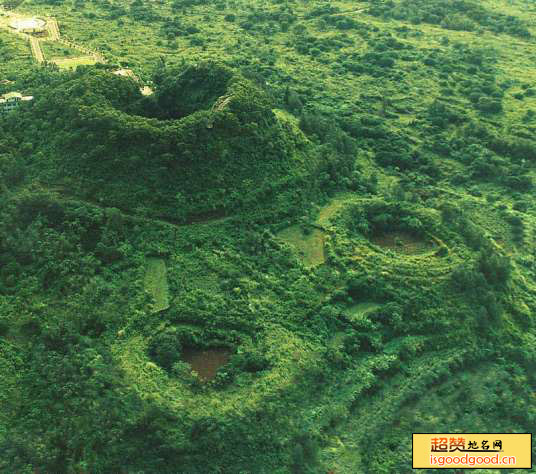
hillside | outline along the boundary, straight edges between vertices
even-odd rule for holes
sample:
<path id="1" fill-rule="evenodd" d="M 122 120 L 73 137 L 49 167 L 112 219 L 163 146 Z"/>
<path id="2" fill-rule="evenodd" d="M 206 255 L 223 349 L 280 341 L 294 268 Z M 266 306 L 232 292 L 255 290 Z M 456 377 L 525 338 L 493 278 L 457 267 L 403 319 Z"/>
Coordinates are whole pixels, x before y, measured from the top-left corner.
<path id="1" fill-rule="evenodd" d="M 19 89 L 35 99 L 0 117 L 0 351 L 0 472 L 236 474 L 407 473 L 411 470 L 411 432 L 531 432 L 536 424 L 536 201 L 534 187 L 536 156 L 536 7 L 528 0 L 225 1 L 165 0 L 155 2 L 26 0 L 15 8 L 18 13 L 57 19 L 62 35 L 103 55 L 107 63 L 64 71 L 53 65 L 32 65 L 29 45 L 6 30 L 0 30 L 0 93 Z M 138 80 L 111 74 L 119 67 L 130 67 L 155 93 L 143 96 Z"/>
<path id="2" fill-rule="evenodd" d="M 222 212 L 242 206 L 247 202 L 275 193 L 278 188 L 304 176 L 317 165 L 314 151 L 301 132 L 296 134 L 288 121 L 278 119 L 272 110 L 267 96 L 250 82 L 234 75 L 230 69 L 209 63 L 183 70 L 162 71 L 157 94 L 148 97 L 142 96 L 135 81 L 115 76 L 106 71 L 88 71 L 70 74 L 51 74 L 51 83 L 39 89 L 32 108 L 18 114 L 16 122 L 7 124 L 6 131 L 19 142 L 24 142 L 30 157 L 18 156 L 17 163 L 27 160 L 33 177 L 64 192 L 111 207 L 169 218 L 181 223 L 192 215 Z M 37 151 L 38 161 L 32 151 Z"/>

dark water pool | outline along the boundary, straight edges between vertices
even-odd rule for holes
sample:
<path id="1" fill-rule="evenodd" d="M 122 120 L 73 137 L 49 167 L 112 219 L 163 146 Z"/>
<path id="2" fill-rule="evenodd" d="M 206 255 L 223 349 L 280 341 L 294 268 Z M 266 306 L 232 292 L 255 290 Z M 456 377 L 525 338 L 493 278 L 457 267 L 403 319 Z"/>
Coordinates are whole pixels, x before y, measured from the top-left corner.
<path id="1" fill-rule="evenodd" d="M 231 355 L 231 350 L 224 348 L 215 348 L 203 350 L 192 348 L 187 348 L 183 350 L 182 356 L 182 360 L 190 364 L 193 370 L 198 373 L 200 378 L 205 381 L 209 381 L 215 377 L 217 370 L 228 362 Z"/>

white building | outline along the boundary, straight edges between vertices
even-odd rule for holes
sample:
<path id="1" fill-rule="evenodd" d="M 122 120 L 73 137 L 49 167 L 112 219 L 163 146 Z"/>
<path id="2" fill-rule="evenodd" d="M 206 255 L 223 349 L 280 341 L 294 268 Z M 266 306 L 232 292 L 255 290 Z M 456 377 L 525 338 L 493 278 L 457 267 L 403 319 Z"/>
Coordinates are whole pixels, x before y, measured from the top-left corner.
<path id="1" fill-rule="evenodd" d="M 29 101 L 33 100 L 33 96 L 24 96 L 18 92 L 11 92 L 4 95 L 0 96 L 0 113 L 5 113 L 9 112 L 13 110 L 20 105 L 20 103 Z"/>
<path id="2" fill-rule="evenodd" d="M 9 23 L 9 27 L 21 33 L 41 33 L 45 31 L 46 22 L 39 18 L 18 18 L 13 20 Z"/>

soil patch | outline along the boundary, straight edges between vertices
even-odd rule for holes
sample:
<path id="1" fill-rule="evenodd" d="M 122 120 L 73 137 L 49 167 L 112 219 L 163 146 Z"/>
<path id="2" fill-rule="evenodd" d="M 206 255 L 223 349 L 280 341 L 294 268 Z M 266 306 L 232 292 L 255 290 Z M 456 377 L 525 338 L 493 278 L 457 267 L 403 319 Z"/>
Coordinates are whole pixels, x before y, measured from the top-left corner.
<path id="1" fill-rule="evenodd" d="M 187 348 L 183 350 L 182 356 L 182 360 L 188 363 L 199 376 L 199 378 L 205 381 L 209 381 L 215 377 L 218 369 L 224 365 L 227 364 L 231 355 L 231 351 L 226 348 L 215 348 L 204 350 L 193 348 Z"/>

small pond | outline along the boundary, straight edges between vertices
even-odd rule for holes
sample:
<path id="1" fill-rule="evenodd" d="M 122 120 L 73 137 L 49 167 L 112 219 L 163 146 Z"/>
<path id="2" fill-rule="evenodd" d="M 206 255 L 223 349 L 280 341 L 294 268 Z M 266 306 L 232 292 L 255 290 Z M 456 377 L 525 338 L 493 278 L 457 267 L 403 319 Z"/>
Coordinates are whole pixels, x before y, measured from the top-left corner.
<path id="1" fill-rule="evenodd" d="M 215 377 L 218 369 L 224 365 L 227 364 L 232 353 L 228 348 L 214 348 L 203 350 L 195 348 L 185 348 L 182 353 L 182 360 L 190 365 L 203 381 L 209 381 Z"/>

